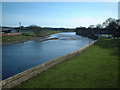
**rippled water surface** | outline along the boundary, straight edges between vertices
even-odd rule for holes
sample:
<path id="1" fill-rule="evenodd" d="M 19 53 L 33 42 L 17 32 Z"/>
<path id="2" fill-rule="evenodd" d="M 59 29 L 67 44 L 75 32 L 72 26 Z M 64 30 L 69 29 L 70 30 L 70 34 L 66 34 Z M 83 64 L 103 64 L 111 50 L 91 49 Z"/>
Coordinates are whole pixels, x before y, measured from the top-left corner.
<path id="1" fill-rule="evenodd" d="M 43 63 L 47 61 L 64 55 L 79 49 L 91 42 L 94 40 L 84 37 L 80 36 L 75 34 L 75 32 L 67 32 L 65 33 L 59 33 L 51 35 L 49 38 L 56 38 L 56 39 L 44 41 L 40 42 L 39 40 L 35 40 L 29 41 L 23 43 L 12 45 L 7 45 L 2 47 L 2 59 L 3 79 L 7 78 L 21 72 L 37 65 Z"/>

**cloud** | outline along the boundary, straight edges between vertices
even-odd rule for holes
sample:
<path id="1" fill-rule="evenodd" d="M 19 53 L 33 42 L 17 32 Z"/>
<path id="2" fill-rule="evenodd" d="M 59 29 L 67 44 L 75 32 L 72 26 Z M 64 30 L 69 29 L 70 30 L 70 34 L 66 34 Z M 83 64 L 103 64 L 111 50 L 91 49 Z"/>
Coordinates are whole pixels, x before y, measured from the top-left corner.
<path id="1" fill-rule="evenodd" d="M 51 17 L 53 18 L 47 17 L 43 17 L 37 16 L 35 17 L 29 16 L 22 14 L 4 14 L 3 17 L 2 22 L 3 20 L 3 25 L 18 26 L 19 26 L 19 22 L 21 22 L 23 26 L 26 26 L 34 24 L 37 25 L 44 27 L 61 27 L 70 28 L 74 28 L 82 26 L 88 27 L 90 25 L 102 24 L 108 17 L 101 17 L 95 16 L 97 17 L 93 16 L 83 16 L 77 17 L 79 16 L 75 17 Z"/>
<path id="2" fill-rule="evenodd" d="M 76 17 L 78 18 L 73 18 L 71 19 L 67 22 L 66 22 L 69 27 L 78 27 L 83 26 L 87 27 L 91 25 L 102 24 L 105 20 L 103 17 L 102 19 L 88 16 L 85 16 L 80 18 Z"/>
<path id="3" fill-rule="evenodd" d="M 107 18 L 98 18 L 85 16 L 83 17 L 79 18 L 81 17 L 69 18 L 51 18 L 40 20 L 45 23 L 44 24 L 43 26 L 46 26 L 44 25 L 48 26 L 59 27 L 74 28 L 82 26 L 88 27 L 90 25 L 102 24 L 106 19 Z"/>

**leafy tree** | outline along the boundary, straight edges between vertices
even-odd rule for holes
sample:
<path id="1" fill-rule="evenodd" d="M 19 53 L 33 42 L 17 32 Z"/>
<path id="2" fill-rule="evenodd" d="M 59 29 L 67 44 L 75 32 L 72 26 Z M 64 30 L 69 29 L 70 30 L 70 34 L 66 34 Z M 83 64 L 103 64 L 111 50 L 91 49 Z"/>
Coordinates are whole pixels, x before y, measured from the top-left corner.
<path id="1" fill-rule="evenodd" d="M 104 23 L 103 21 L 102 27 L 105 28 L 108 26 L 110 26 L 108 25 L 112 22 L 116 22 L 117 21 L 113 18 L 108 18 Z"/>
<path id="2" fill-rule="evenodd" d="M 116 22 L 110 22 L 108 26 L 106 28 L 111 30 L 115 30 L 119 27 L 118 26 Z"/>
<path id="3" fill-rule="evenodd" d="M 30 28 L 28 29 L 31 29 L 33 33 L 37 36 L 42 36 L 42 30 L 43 32 L 42 28 L 36 25 L 32 25 L 28 27 Z"/>
<path id="4" fill-rule="evenodd" d="M 87 28 L 94 28 L 94 25 L 91 25 Z"/>
<path id="5" fill-rule="evenodd" d="M 103 27 L 102 26 L 101 24 L 97 24 L 96 27 L 97 28 L 99 29 Z"/>

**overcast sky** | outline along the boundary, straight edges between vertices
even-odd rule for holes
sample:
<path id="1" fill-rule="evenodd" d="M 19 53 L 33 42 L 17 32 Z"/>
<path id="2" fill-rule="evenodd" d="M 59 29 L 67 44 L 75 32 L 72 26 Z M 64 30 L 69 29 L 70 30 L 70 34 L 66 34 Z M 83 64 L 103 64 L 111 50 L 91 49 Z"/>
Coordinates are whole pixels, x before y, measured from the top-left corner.
<path id="1" fill-rule="evenodd" d="M 60 27 L 71 28 L 75 28 L 80 26 L 84 26 L 87 27 L 90 25 L 102 24 L 105 20 L 109 18 L 109 17 L 117 19 L 118 17 L 118 3 L 116 2 L 15 2 L 3 2 L 2 5 L 2 25 L 9 26 L 19 26 L 19 22 L 21 22 L 23 26 L 26 26 L 34 24 L 37 25 L 44 27 Z"/>

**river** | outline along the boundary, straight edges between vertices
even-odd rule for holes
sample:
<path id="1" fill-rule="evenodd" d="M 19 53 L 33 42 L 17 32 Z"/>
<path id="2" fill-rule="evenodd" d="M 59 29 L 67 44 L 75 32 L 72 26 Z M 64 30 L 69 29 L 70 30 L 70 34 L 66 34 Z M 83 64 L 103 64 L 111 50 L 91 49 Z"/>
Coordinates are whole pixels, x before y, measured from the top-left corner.
<path id="1" fill-rule="evenodd" d="M 2 78 L 5 79 L 16 74 L 40 64 L 52 59 L 59 57 L 74 51 L 79 49 L 83 47 L 93 41 L 93 40 L 86 37 L 83 37 L 79 35 L 76 35 L 75 32 L 66 32 L 62 33 L 59 33 L 53 34 L 48 38 L 56 38 L 58 39 L 54 39 L 40 42 L 39 40 L 33 40 L 22 43 L 12 45 L 8 45 L 2 46 Z"/>

